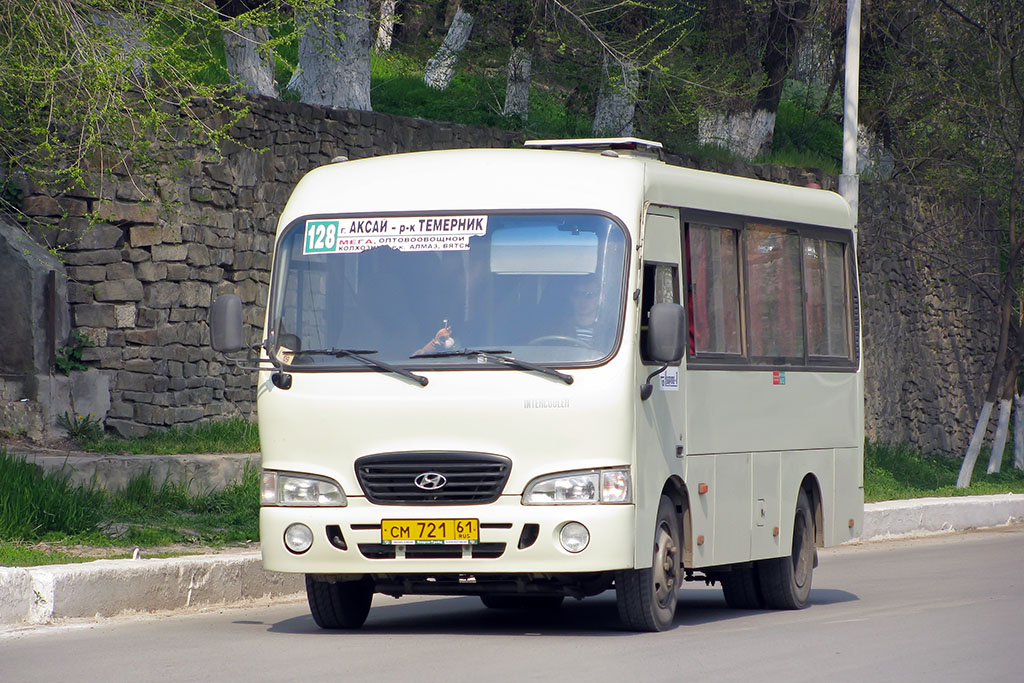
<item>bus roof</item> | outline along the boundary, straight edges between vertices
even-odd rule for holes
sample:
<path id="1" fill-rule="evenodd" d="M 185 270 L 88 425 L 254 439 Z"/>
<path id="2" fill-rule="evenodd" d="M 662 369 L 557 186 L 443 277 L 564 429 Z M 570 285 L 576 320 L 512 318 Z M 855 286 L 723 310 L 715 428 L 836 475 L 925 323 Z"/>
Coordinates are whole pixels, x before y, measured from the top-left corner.
<path id="1" fill-rule="evenodd" d="M 613 214 L 629 224 L 637 220 L 646 202 L 686 209 L 843 228 L 853 226 L 848 205 L 837 193 L 672 166 L 648 157 L 540 149 L 465 149 L 406 153 L 328 164 L 312 170 L 298 183 L 281 216 L 279 229 L 302 216 L 339 214 L 360 215 L 403 212 L 472 212 L 502 210 L 596 210 Z"/>

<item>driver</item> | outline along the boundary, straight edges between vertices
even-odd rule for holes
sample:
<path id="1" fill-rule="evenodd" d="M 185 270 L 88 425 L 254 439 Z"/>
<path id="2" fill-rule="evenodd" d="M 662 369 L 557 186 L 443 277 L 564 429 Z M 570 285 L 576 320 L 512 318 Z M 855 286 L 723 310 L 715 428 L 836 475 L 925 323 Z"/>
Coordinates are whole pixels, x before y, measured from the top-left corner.
<path id="1" fill-rule="evenodd" d="M 455 341 L 452 335 L 452 330 L 447 319 L 444 319 L 442 328 L 438 330 L 434 337 L 425 345 L 413 353 L 412 356 L 417 356 L 438 351 L 449 349 L 455 345 Z"/>
<path id="2" fill-rule="evenodd" d="M 599 291 L 597 277 L 587 277 L 573 284 L 570 294 L 570 300 L 572 308 L 569 324 L 568 335 L 587 345 L 592 347 L 599 309 Z"/>

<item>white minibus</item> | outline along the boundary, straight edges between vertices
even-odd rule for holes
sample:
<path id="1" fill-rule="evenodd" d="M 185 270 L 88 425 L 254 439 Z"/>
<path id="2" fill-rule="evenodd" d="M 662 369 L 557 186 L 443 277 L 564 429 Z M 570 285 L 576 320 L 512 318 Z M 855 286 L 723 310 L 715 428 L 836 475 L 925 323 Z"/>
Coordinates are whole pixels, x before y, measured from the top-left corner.
<path id="1" fill-rule="evenodd" d="M 659 631 L 672 626 L 683 581 L 718 582 L 732 608 L 801 608 L 808 602 L 817 549 L 857 538 L 863 517 L 863 409 L 855 230 L 848 204 L 835 193 L 682 168 L 664 162 L 658 142 L 618 138 L 528 142 L 525 149 L 476 149 L 406 153 L 323 165 L 300 179 L 279 220 L 264 331 L 244 367 L 258 368 L 257 401 L 262 457 L 261 546 L 265 569 L 304 574 L 310 611 L 322 628 L 357 628 L 365 622 L 374 594 L 478 595 L 488 608 L 549 608 L 614 589 L 621 623 L 630 630 Z M 214 301 L 210 341 L 219 352 L 244 350 L 241 301 L 229 293 Z"/>

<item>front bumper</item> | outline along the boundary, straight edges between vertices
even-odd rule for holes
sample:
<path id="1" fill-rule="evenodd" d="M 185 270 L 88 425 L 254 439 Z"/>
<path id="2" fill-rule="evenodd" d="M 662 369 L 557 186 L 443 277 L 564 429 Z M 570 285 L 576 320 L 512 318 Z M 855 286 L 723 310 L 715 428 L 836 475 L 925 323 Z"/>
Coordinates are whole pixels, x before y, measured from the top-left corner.
<path id="1" fill-rule="evenodd" d="M 633 505 L 579 505 L 523 506 L 519 496 L 503 496 L 489 505 L 400 507 L 375 505 L 362 498 L 349 498 L 347 507 L 262 507 L 260 513 L 260 534 L 264 568 L 271 571 L 318 574 L 545 574 L 605 571 L 632 568 L 635 510 Z M 475 546 L 429 546 L 422 553 L 409 546 L 395 552 L 395 546 L 382 546 L 379 526 L 382 519 L 433 519 L 472 518 L 480 521 L 480 543 Z M 571 553 L 560 547 L 559 532 L 570 520 L 584 524 L 590 532 L 590 544 L 581 552 Z M 284 530 L 296 521 L 305 524 L 314 532 L 311 549 L 298 556 L 284 547 Z M 536 525 L 536 538 L 528 547 L 520 548 L 526 525 Z M 348 549 L 341 549 L 328 538 L 340 532 Z"/>

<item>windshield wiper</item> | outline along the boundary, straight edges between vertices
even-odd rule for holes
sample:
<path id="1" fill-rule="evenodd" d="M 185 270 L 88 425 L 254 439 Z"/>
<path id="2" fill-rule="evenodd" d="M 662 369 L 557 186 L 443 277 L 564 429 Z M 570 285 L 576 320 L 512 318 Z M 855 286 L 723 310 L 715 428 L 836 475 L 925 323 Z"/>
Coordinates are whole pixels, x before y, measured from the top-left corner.
<path id="1" fill-rule="evenodd" d="M 330 349 L 320 349 L 302 350 L 294 352 L 296 356 L 305 355 L 322 355 L 333 356 L 338 358 L 349 357 L 388 372 L 394 373 L 413 380 L 423 386 L 428 384 L 428 378 L 382 361 L 367 357 L 367 354 L 376 354 L 378 350 L 368 349 L 354 349 L 332 348 Z"/>
<path id="2" fill-rule="evenodd" d="M 414 356 L 410 358 L 436 358 L 466 356 L 475 356 L 484 358 L 490 361 L 526 370 L 536 371 L 559 379 L 570 385 L 575 381 L 572 376 L 548 367 L 515 358 L 496 354 L 508 354 L 512 351 L 500 349 L 478 349 L 464 348 L 464 349 L 430 352 Z"/>

